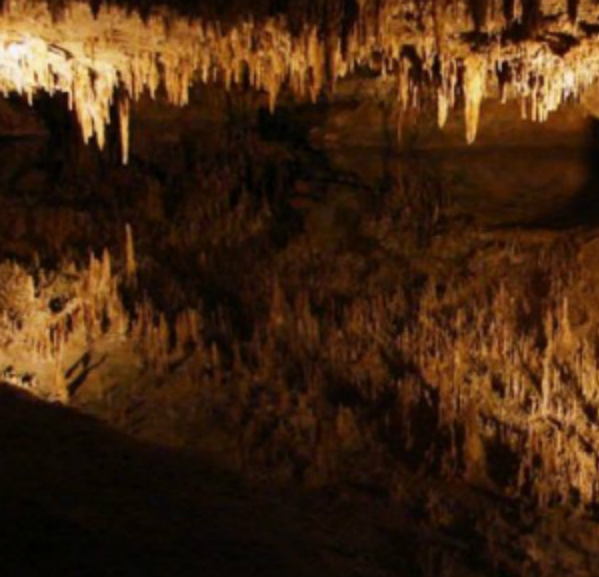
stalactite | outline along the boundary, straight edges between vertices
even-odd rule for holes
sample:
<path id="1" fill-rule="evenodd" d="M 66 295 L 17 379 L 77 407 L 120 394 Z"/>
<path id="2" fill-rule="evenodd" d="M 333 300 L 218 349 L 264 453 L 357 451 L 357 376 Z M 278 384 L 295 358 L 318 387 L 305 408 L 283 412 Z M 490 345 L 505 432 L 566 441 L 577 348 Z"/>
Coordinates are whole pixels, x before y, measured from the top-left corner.
<path id="1" fill-rule="evenodd" d="M 122 160 L 123 164 L 128 164 L 129 158 L 129 149 L 130 143 L 129 124 L 130 106 L 128 98 L 124 98 L 119 101 L 119 123 Z"/>
<path id="2" fill-rule="evenodd" d="M 468 57 L 464 62 L 464 78 L 463 85 L 465 109 L 466 140 L 469 145 L 475 141 L 479 122 L 481 104 L 485 93 L 487 69 L 486 60 L 476 54 Z"/>
<path id="3" fill-rule="evenodd" d="M 80 125 L 84 142 L 94 139 L 101 148 L 105 144 L 111 106 L 117 101 L 123 163 L 128 162 L 130 103 L 137 101 L 146 90 L 154 98 L 162 81 L 169 101 L 180 107 L 188 103 L 190 86 L 197 77 L 204 82 L 223 80 L 227 88 L 247 81 L 250 87 L 267 93 L 268 107 L 273 110 L 284 87 L 315 102 L 325 87 L 333 89 L 337 81 L 361 65 L 375 67 L 382 75 L 395 70 L 399 77 L 399 101 L 403 110 L 420 102 L 422 79 L 433 78 L 434 63 L 440 60 L 440 87 L 438 91 L 438 122 L 443 127 L 454 98 L 457 76 L 455 70 L 463 65 L 468 142 L 475 138 L 481 100 L 485 97 L 487 81 L 483 61 L 490 72 L 510 65 L 513 70 L 523 70 L 502 86 L 502 98 L 520 97 L 534 120 L 542 121 L 566 99 L 578 95 L 599 77 L 592 38 L 582 37 L 580 44 L 561 52 L 552 50 L 549 42 L 524 38 L 517 47 L 501 43 L 499 34 L 489 38 L 487 45 L 465 45 L 464 40 L 474 27 L 468 13 L 477 12 L 478 25 L 496 31 L 511 20 L 522 19 L 524 28 L 531 34 L 540 27 L 543 7 L 539 0 L 507 1 L 504 6 L 505 22 L 496 17 L 500 11 L 492 1 L 460 0 L 450 9 L 440 0 L 420 3 L 417 16 L 413 5 L 386 0 L 362 6 L 353 28 L 347 29 L 334 10 L 323 35 L 315 24 L 289 25 L 283 16 L 261 20 L 241 20 L 225 29 L 218 22 L 183 19 L 157 11 L 144 20 L 115 6 L 101 6 L 95 15 L 84 2 L 72 1 L 60 19 L 56 22 L 45 6 L 14 0 L 0 17 L 8 23 L 0 34 L 0 92 L 19 92 L 31 102 L 37 91 L 66 93 Z M 570 17 L 575 19 L 579 11 L 578 2 L 568 2 Z M 412 61 L 416 56 L 423 71 L 416 76 L 411 73 Z M 415 51 L 411 58 L 405 58 L 405 51 Z M 585 4 L 585 18 L 592 9 Z M 499 84 L 497 77 L 488 80 Z"/>
<path id="4" fill-rule="evenodd" d="M 438 122 L 438 127 L 443 128 L 447 121 L 450 109 L 455 105 L 455 94 L 458 80 L 456 62 L 452 59 L 447 59 L 440 57 L 440 85 L 437 90 Z"/>

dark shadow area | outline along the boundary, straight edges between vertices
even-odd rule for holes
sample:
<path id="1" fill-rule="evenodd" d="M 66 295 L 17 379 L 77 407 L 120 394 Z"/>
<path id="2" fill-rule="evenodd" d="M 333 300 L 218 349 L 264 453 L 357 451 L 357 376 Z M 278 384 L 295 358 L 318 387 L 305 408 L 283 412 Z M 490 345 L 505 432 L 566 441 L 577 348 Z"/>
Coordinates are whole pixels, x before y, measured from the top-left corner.
<path id="1" fill-rule="evenodd" d="M 534 228 L 538 227 L 554 230 L 566 230 L 580 227 L 587 228 L 594 228 L 599 226 L 599 120 L 592 118 L 589 133 L 589 141 L 586 153 L 586 160 L 588 171 L 587 181 L 579 193 L 574 196 L 562 206 L 550 210 L 547 215 L 528 224 Z"/>
<path id="2" fill-rule="evenodd" d="M 187 460 L 131 441 L 106 429 L 98 423 L 58 407 L 43 405 L 3 388 L 0 392 L 1 450 L 0 489 L 3 496 L 0 547 L 2 551 L 2 575 L 9 576 L 61 575 L 94 576 L 208 575 L 243 574 L 267 557 L 260 543 L 251 536 L 260 525 L 255 510 L 249 515 L 220 510 L 219 500 L 212 490 L 206 492 L 207 484 L 224 495 L 240 491 L 229 480 L 211 479 L 204 470 Z M 239 520 L 240 526 L 223 528 L 223 513 L 230 521 Z M 253 518 L 257 526 L 243 528 L 244 519 Z M 274 549 L 268 556 L 274 566 L 278 565 Z"/>
<path id="3" fill-rule="evenodd" d="M 317 497 L 286 497 L 279 491 L 251 491 L 230 475 L 202 466 L 197 457 L 146 445 L 109 430 L 99 422 L 61 407 L 43 404 L 22 393 L 0 387 L 0 483 L 2 528 L 0 532 L 1 570 L 2 577 L 30 577 L 54 575 L 81 577 L 251 576 L 377 575 L 412 576 L 421 575 L 416 559 L 419 541 L 402 516 L 394 516 L 398 527 L 381 532 L 376 526 L 394 509 L 385 503 L 362 505 L 363 512 L 345 504 L 342 512 L 334 512 L 334 506 Z"/>
<path id="4" fill-rule="evenodd" d="M 340 23 L 340 32 L 348 32 L 357 17 L 357 0 L 344 0 L 334 3 L 327 3 L 327 0 L 161 0 L 86 0 L 95 16 L 103 7 L 117 6 L 131 13 L 137 13 L 146 21 L 152 14 L 159 14 L 166 9 L 191 20 L 196 18 L 219 19 L 223 25 L 232 24 L 244 18 L 251 18 L 258 20 L 284 14 L 288 16 L 292 27 L 297 27 L 297 32 L 305 22 L 319 24 L 324 28 L 328 22 Z M 54 17 L 57 21 L 63 17 L 67 7 L 67 0 L 38 0 L 40 4 L 45 2 Z M 0 0 L 0 10 L 6 6 L 6 0 Z"/>
<path id="5" fill-rule="evenodd" d="M 77 363 L 67 371 L 66 375 L 67 379 L 72 379 L 68 385 L 68 391 L 70 396 L 75 395 L 78 390 L 82 387 L 89 376 L 93 371 L 103 365 L 106 361 L 108 357 L 106 354 L 100 360 L 94 363 L 91 363 L 91 355 L 87 351 Z M 75 374 L 76 370 L 79 373 Z"/>

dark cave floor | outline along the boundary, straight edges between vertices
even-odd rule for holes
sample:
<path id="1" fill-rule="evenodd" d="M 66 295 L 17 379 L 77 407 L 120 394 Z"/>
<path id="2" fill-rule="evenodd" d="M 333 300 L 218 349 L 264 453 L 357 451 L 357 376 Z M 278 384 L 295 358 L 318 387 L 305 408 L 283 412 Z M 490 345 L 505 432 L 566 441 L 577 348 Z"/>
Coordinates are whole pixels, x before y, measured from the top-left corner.
<path id="1" fill-rule="evenodd" d="M 543 516 L 519 509 L 517 504 L 459 483 L 436 483 L 425 478 L 402 479 L 404 496 L 392 502 L 362 487 L 339 487 L 324 493 L 308 493 L 279 489 L 252 488 L 192 455 L 137 442 L 93 419 L 4 388 L 0 391 L 0 491 L 2 495 L 1 568 L 3 577 L 68 576 L 168 577 L 210 575 L 410 577 L 429 574 L 471 576 L 512 575 L 511 563 L 542 550 L 551 575 L 594 575 L 593 562 L 597 553 L 596 525 L 578 515 L 556 512 Z M 501 543 L 491 564 L 480 531 L 501 535 Z"/>
<path id="2" fill-rule="evenodd" d="M 2 528 L 0 532 L 0 569 L 3 577 L 68 576 L 174 577 L 191 575 L 332 576 L 418 576 L 420 563 L 434 562 L 435 549 L 461 549 L 475 545 L 424 527 L 415 526 L 406 511 L 364 492 L 358 501 L 338 495 L 309 495 L 280 490 L 250 489 L 231 475 L 202 464 L 198 457 L 143 444 L 105 427 L 97 421 L 55 405 L 48 405 L 6 389 L 0 390 L 0 491 L 2 495 Z"/>

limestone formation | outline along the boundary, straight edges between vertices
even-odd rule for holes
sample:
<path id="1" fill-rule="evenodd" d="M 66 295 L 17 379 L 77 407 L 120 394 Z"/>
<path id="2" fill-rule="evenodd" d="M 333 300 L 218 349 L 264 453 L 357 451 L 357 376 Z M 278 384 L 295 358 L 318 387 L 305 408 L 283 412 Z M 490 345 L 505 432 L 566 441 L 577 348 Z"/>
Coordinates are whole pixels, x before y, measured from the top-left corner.
<path id="1" fill-rule="evenodd" d="M 300 25 L 281 16 L 259 19 L 239 19 L 229 24 L 204 18 L 185 19 L 167 8 L 156 7 L 145 20 L 134 12 L 103 3 L 95 15 L 87 3 L 72 0 L 57 20 L 45 2 L 8 1 L 1 19 L 0 48 L 0 90 L 6 94 L 17 92 L 31 101 L 37 92 L 65 93 L 81 127 L 84 142 L 94 138 L 101 149 L 105 143 L 112 107 L 117 101 L 122 161 L 128 162 L 130 106 L 146 91 L 154 98 L 163 85 L 168 101 L 182 107 L 189 101 L 189 89 L 194 82 L 222 82 L 228 88 L 236 84 L 266 92 L 269 109 L 273 110 L 283 90 L 313 101 L 346 76 L 366 67 L 382 75 L 398 77 L 400 106 L 423 106 L 431 88 L 436 94 L 440 127 L 461 94 L 465 104 L 466 142 L 475 139 L 480 107 L 484 97 L 521 100 L 523 116 L 541 122 L 564 102 L 581 97 L 599 76 L 599 39 L 594 26 L 599 10 L 591 0 L 579 1 L 574 21 L 565 2 L 543 2 L 536 8 L 520 8 L 519 1 L 511 12 L 500 2 L 455 2 L 375 2 L 365 0 L 349 31 L 332 22 L 326 25 L 326 34 L 308 19 Z"/>

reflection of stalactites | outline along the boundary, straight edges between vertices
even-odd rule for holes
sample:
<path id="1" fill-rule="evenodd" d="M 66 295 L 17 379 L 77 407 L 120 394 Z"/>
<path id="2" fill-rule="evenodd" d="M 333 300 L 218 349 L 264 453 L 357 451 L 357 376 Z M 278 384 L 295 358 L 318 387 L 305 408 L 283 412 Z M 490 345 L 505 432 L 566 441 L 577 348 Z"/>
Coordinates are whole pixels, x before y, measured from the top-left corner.
<path id="1" fill-rule="evenodd" d="M 129 99 L 125 96 L 120 99 L 118 104 L 119 120 L 120 141 L 121 147 L 121 157 L 124 165 L 128 164 L 129 157 L 130 135 L 129 127 L 130 125 L 130 106 Z"/>
<path id="2" fill-rule="evenodd" d="M 465 109 L 466 139 L 469 145 L 475 140 L 478 128 L 480 112 L 480 107 L 485 93 L 487 66 L 485 59 L 475 54 L 468 57 L 464 60 L 464 72 L 463 85 Z"/>

